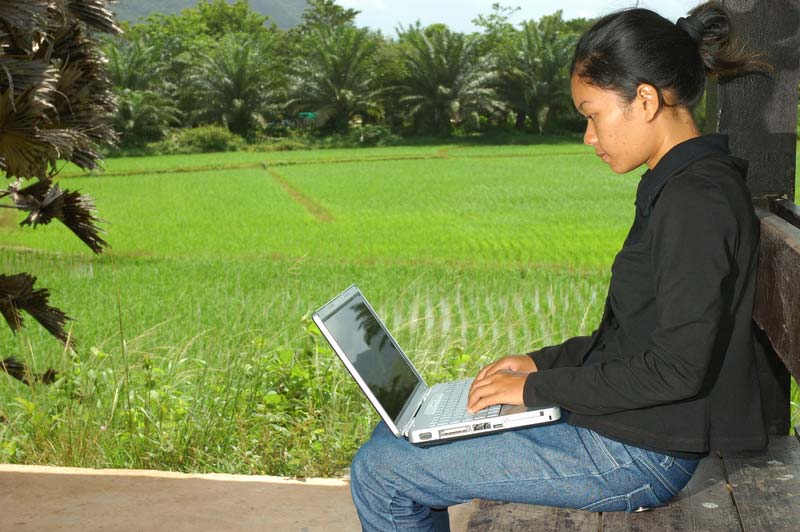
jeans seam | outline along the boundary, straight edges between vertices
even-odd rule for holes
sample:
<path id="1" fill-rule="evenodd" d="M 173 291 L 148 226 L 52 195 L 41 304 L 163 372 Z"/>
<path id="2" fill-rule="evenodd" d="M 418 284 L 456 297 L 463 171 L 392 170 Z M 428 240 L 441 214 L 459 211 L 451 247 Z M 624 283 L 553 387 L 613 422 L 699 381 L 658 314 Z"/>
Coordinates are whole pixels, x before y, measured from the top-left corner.
<path id="1" fill-rule="evenodd" d="M 688 476 L 691 477 L 692 475 L 692 473 L 690 473 L 676 460 L 673 462 L 675 466 L 676 466 L 683 472 Z"/>
<path id="2" fill-rule="evenodd" d="M 613 456 L 604 443 L 595 432 L 590 429 L 588 429 L 592 437 L 595 442 L 602 450 L 612 463 L 614 467 L 611 469 L 617 469 L 621 467 L 617 460 Z"/>
<path id="3" fill-rule="evenodd" d="M 642 466 L 649 470 L 654 476 L 673 496 L 673 497 L 677 495 L 677 492 L 671 484 L 656 468 L 643 454 L 639 458 L 640 462 Z"/>

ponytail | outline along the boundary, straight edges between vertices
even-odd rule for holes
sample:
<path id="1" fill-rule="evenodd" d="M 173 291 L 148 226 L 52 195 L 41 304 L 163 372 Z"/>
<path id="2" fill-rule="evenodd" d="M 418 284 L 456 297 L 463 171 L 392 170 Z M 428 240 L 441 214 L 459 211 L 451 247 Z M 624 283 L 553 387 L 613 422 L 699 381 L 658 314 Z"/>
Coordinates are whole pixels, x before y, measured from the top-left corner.
<path id="1" fill-rule="evenodd" d="M 694 108 L 702 97 L 707 76 L 726 79 L 748 72 L 769 70 L 770 66 L 760 61 L 758 54 L 746 51 L 735 38 L 729 12 L 720 2 L 711 1 L 692 9 L 689 17 L 680 19 L 676 24 L 650 10 L 637 8 L 625 10 L 607 15 L 596 22 L 577 42 L 570 73 L 597 87 L 616 91 L 624 102 L 632 102 L 641 83 L 649 83 L 656 88 L 661 105 Z M 669 103 L 665 100 L 664 93 L 669 93 Z"/>
<path id="2" fill-rule="evenodd" d="M 731 13 L 719 2 L 713 1 L 699 5 L 690 11 L 690 16 L 700 21 L 704 28 L 698 44 L 698 49 L 704 65 L 706 73 L 709 77 L 717 77 L 722 79 L 731 78 L 749 72 L 768 72 L 772 70 L 772 66 L 760 60 L 761 54 L 747 50 L 736 38 L 733 30 Z"/>

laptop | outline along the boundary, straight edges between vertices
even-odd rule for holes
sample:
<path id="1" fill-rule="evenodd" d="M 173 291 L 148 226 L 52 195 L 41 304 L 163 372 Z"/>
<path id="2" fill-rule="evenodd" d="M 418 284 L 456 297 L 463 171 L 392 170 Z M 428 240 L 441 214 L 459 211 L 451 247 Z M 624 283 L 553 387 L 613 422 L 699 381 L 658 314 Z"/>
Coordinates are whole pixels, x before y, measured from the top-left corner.
<path id="1" fill-rule="evenodd" d="M 412 443 L 422 445 L 555 421 L 561 416 L 558 406 L 546 406 L 535 408 L 507 405 L 496 405 L 472 414 L 467 412 L 466 407 L 471 378 L 429 387 L 382 322 L 357 286 L 353 285 L 316 311 L 312 319 L 368 399 L 395 436 L 405 438 Z"/>

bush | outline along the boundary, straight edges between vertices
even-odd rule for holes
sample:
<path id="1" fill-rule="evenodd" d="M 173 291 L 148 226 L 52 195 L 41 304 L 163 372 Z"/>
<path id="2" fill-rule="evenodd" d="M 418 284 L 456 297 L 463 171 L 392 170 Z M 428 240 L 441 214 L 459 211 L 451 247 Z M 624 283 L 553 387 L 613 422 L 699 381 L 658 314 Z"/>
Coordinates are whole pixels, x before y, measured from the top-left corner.
<path id="1" fill-rule="evenodd" d="M 349 136 L 356 146 L 389 146 L 396 145 L 402 142 L 402 138 L 392 132 L 388 127 L 379 125 L 370 125 L 365 125 L 360 128 L 351 130 Z"/>
<path id="2" fill-rule="evenodd" d="M 176 129 L 163 141 L 150 145 L 155 152 L 162 154 L 189 154 L 214 152 L 237 151 L 243 148 L 246 144 L 243 138 L 231 132 L 225 127 L 214 125 L 206 125 L 188 129 Z"/>

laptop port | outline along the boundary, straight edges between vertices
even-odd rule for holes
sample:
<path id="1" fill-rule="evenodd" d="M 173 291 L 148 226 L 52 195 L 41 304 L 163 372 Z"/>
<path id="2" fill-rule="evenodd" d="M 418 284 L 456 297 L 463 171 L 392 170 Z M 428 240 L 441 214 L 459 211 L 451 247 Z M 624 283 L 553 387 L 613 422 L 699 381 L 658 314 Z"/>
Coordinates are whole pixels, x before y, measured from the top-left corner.
<path id="1" fill-rule="evenodd" d="M 467 425 L 468 426 L 459 427 L 448 429 L 440 430 L 439 433 L 440 437 L 444 437 L 456 435 L 470 432 L 471 427 Z"/>
<path id="2" fill-rule="evenodd" d="M 495 424 L 494 423 L 493 428 L 502 428 L 503 426 L 503 424 L 501 423 L 497 424 Z"/>
<path id="3" fill-rule="evenodd" d="M 476 431 L 483 430 L 484 428 L 488 428 L 483 424 L 477 424 L 473 426 L 473 430 Z"/>
<path id="4" fill-rule="evenodd" d="M 430 440 L 432 437 L 432 433 L 428 432 L 424 432 L 419 435 L 419 438 L 424 441 L 426 440 Z"/>

